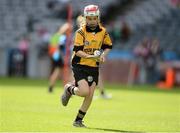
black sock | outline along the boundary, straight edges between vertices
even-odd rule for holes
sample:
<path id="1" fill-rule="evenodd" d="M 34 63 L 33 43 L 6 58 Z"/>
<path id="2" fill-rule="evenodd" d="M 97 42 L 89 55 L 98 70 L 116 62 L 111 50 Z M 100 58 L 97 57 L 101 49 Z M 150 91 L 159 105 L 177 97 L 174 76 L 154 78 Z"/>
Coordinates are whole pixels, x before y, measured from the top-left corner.
<path id="1" fill-rule="evenodd" d="M 68 92 L 73 95 L 75 95 L 74 90 L 75 86 L 74 85 L 70 85 L 72 86 L 68 87 Z"/>
<path id="2" fill-rule="evenodd" d="M 102 95 L 104 95 L 104 91 L 102 89 L 101 94 Z"/>
<path id="3" fill-rule="evenodd" d="M 77 115 L 75 121 L 77 121 L 81 120 L 81 122 L 84 117 L 86 113 L 87 112 L 84 112 L 80 110 L 79 110 Z"/>
<path id="4" fill-rule="evenodd" d="M 53 90 L 53 86 L 49 86 L 49 92 L 52 92 Z"/>

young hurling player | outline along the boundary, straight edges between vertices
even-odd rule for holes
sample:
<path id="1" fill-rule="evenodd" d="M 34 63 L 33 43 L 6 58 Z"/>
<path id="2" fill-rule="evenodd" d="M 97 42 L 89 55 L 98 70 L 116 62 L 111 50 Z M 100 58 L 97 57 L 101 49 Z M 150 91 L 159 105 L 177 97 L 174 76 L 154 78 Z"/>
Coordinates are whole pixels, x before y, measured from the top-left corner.
<path id="1" fill-rule="evenodd" d="M 89 5 L 84 8 L 85 25 L 80 28 L 76 32 L 74 40 L 74 46 L 73 51 L 74 51 L 72 59 L 72 68 L 74 75 L 75 81 L 75 85 L 69 83 L 65 85 L 64 92 L 62 96 L 61 97 L 61 101 L 64 106 L 67 106 L 69 100 L 72 95 L 76 95 L 84 98 L 83 102 L 74 121 L 73 125 L 77 127 L 85 127 L 85 126 L 82 121 L 85 115 L 91 104 L 95 88 L 98 83 L 99 69 L 99 64 L 104 62 L 106 61 L 106 57 L 108 53 L 112 47 L 112 43 L 108 33 L 107 32 L 105 28 L 100 25 L 100 14 L 98 6 L 94 5 Z M 101 55 L 95 54 L 94 56 L 94 50 L 103 50 L 103 53 Z"/>
<path id="2" fill-rule="evenodd" d="M 107 99 L 111 99 L 112 97 L 112 95 L 106 93 L 104 87 L 102 76 L 102 71 L 100 66 L 99 74 L 98 87 L 100 94 L 100 98 Z M 76 23 L 79 28 L 83 26 L 84 24 L 85 26 L 85 20 L 83 16 L 81 15 L 79 15 L 76 20 Z"/>
<path id="3" fill-rule="evenodd" d="M 55 33 L 52 37 L 50 41 L 50 44 L 48 50 L 51 60 L 53 67 L 53 69 L 49 79 L 49 86 L 48 90 L 50 93 L 53 92 L 54 87 L 56 82 L 59 77 L 60 74 L 62 74 L 62 69 L 64 65 L 63 58 L 65 49 L 66 33 L 67 32 L 69 28 L 71 28 L 70 24 L 66 23 L 65 23 L 59 28 L 58 32 Z"/>

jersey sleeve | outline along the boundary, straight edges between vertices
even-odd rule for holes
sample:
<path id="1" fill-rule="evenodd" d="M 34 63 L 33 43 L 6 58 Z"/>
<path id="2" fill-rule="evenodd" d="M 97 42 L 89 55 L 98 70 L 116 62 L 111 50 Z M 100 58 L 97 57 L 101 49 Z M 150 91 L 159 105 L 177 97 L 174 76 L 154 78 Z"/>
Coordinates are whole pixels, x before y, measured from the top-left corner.
<path id="1" fill-rule="evenodd" d="M 80 29 L 76 31 L 74 39 L 74 46 L 73 51 L 78 52 L 76 51 L 83 50 L 84 46 L 84 34 L 82 30 L 83 29 Z"/>
<path id="2" fill-rule="evenodd" d="M 102 45 L 102 47 L 100 47 L 104 50 L 105 49 L 112 49 L 112 42 L 110 37 L 108 33 L 106 32 L 105 31 L 104 39 Z"/>

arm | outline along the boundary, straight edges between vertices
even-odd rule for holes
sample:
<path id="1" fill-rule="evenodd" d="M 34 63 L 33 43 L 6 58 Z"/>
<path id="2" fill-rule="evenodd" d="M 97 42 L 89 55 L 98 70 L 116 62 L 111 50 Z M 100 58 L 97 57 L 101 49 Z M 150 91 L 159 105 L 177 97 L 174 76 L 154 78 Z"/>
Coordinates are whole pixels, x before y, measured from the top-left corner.
<path id="1" fill-rule="evenodd" d="M 106 57 L 111 49 L 105 49 L 103 53 L 101 54 L 105 56 L 103 57 Z"/>
<path id="2" fill-rule="evenodd" d="M 112 43 L 109 35 L 106 31 L 105 36 L 103 41 L 103 45 L 100 47 L 104 50 L 100 57 L 100 61 L 99 59 L 100 63 L 104 63 L 106 60 L 106 58 L 109 52 L 112 48 Z"/>
<path id="3" fill-rule="evenodd" d="M 101 55 L 100 58 L 100 62 L 103 63 L 106 61 L 106 58 L 110 50 L 111 49 L 105 49 Z"/>
<path id="4" fill-rule="evenodd" d="M 97 60 L 99 57 L 100 56 L 91 55 L 86 53 L 81 50 L 80 50 L 76 52 L 76 55 L 83 58 L 89 59 L 93 59 Z"/>

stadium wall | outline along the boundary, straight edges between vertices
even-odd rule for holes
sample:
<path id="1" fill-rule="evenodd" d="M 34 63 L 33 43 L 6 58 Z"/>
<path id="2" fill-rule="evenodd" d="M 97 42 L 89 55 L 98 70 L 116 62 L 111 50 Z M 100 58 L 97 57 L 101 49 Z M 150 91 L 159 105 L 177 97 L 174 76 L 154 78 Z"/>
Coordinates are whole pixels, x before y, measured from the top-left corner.
<path id="1" fill-rule="evenodd" d="M 7 63 L 8 65 L 7 60 L 7 54 L 6 56 L 7 53 L 5 49 L 6 48 L 0 48 L 0 75 L 2 76 L 6 76 L 7 74 L 7 67 L 8 69 Z"/>

